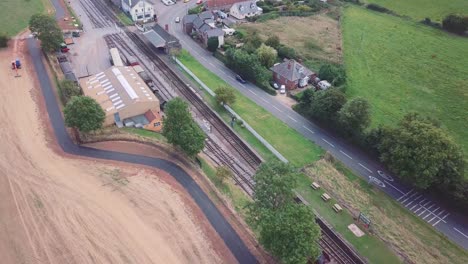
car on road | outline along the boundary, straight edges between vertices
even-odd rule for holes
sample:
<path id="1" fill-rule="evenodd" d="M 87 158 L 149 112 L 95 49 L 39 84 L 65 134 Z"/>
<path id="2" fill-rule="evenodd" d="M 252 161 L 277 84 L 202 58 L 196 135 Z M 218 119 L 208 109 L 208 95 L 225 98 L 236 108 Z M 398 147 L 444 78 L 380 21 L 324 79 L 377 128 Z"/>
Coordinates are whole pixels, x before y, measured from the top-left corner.
<path id="1" fill-rule="evenodd" d="M 164 5 L 169 6 L 169 5 L 173 5 L 176 3 L 174 1 L 168 0 L 160 0 L 162 1 Z"/>
<path id="2" fill-rule="evenodd" d="M 247 81 L 243 79 L 240 75 L 236 75 L 235 78 L 236 80 L 243 84 L 247 83 Z"/>
<path id="3" fill-rule="evenodd" d="M 180 17 L 176 17 L 175 20 L 176 23 L 180 23 Z"/>
<path id="4" fill-rule="evenodd" d="M 286 90 L 285 85 L 281 85 L 280 90 L 280 94 L 285 94 L 286 92 Z"/>
<path id="5" fill-rule="evenodd" d="M 272 81 L 273 82 L 270 82 L 271 87 L 275 89 L 276 90 L 278 90 L 280 88 L 278 84 L 277 83 Z"/>

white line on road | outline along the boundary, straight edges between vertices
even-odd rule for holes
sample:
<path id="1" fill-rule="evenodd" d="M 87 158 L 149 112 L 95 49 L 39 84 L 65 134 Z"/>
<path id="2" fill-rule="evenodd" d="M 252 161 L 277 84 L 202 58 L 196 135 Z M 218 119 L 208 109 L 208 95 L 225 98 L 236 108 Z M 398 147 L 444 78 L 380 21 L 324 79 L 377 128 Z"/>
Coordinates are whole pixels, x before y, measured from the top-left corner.
<path id="1" fill-rule="evenodd" d="M 247 88 L 244 84 L 240 84 L 243 88 Z"/>
<path id="2" fill-rule="evenodd" d="M 468 239 L 468 235 L 466 235 L 456 228 L 454 228 L 454 230 L 461 234 L 466 238 Z"/>
<path id="3" fill-rule="evenodd" d="M 403 198 L 406 197 L 406 196 L 414 191 L 414 189 L 411 189 L 411 190 L 403 195 L 396 200 L 398 201 Z"/>
<path id="4" fill-rule="evenodd" d="M 315 133 L 315 132 L 305 126 L 302 127 L 304 128 L 313 134 Z"/>
<path id="5" fill-rule="evenodd" d="M 341 150 L 340 149 L 340 153 L 341 153 L 350 159 L 353 159 L 351 156 Z"/>
<path id="6" fill-rule="evenodd" d="M 335 146 L 331 143 L 323 138 L 321 139 L 332 147 L 334 148 Z"/>
<path id="7" fill-rule="evenodd" d="M 431 226 L 435 226 L 441 221 L 442 221 L 446 223 L 447 222 L 443 220 L 450 214 L 448 212 L 446 215 L 441 218 L 435 223 Z"/>
<path id="8" fill-rule="evenodd" d="M 297 120 L 288 115 L 287 114 L 288 118 L 289 118 L 295 122 L 297 122 Z"/>
<path id="9" fill-rule="evenodd" d="M 261 99 L 261 100 L 267 103 L 269 103 L 266 99 L 262 98 Z"/>
<path id="10" fill-rule="evenodd" d="M 274 108 L 280 112 L 284 112 L 275 106 L 272 107 Z"/>
<path id="11" fill-rule="evenodd" d="M 424 217 L 423 216 L 423 220 L 432 214 L 436 215 L 435 214 L 435 213 L 440 207 L 436 208 L 434 211 L 430 211 L 430 213 Z"/>
<path id="12" fill-rule="evenodd" d="M 248 91 L 252 93 L 255 95 L 258 95 L 256 93 L 251 90 Z"/>
<path id="13" fill-rule="evenodd" d="M 372 171 L 360 163 L 357 164 L 359 165 L 368 171 L 368 172 L 373 173 Z"/>
<path id="14" fill-rule="evenodd" d="M 383 181 L 389 185 L 402 194 L 404 194 L 404 192 L 403 192 L 399 189 L 387 181 L 385 180 Z"/>
<path id="15" fill-rule="evenodd" d="M 414 200 L 411 201 L 407 204 L 404 206 L 406 207 L 410 206 L 413 202 L 417 201 L 422 195 L 417 196 Z"/>
<path id="16" fill-rule="evenodd" d="M 216 67 L 213 63 L 209 62 L 210 65 L 214 67 Z"/>
<path id="17" fill-rule="evenodd" d="M 441 218 L 438 216 L 444 212 L 446 211 L 444 210 L 440 211 L 437 215 L 435 214 L 434 213 L 434 217 L 429 220 L 428 219 L 428 223 L 432 223 L 430 222 L 432 221 L 436 218 L 438 217 Z"/>
<path id="18" fill-rule="evenodd" d="M 412 197 L 413 197 L 419 193 L 416 192 L 414 193 L 409 196 L 404 200 L 401 202 L 403 204 Z"/>
<path id="19" fill-rule="evenodd" d="M 425 204 L 422 204 L 422 202 L 420 202 L 421 207 L 419 208 L 415 211 L 414 212 L 415 214 L 420 210 L 424 208 L 425 210 L 425 206 L 431 203 L 431 201 L 426 202 Z"/>

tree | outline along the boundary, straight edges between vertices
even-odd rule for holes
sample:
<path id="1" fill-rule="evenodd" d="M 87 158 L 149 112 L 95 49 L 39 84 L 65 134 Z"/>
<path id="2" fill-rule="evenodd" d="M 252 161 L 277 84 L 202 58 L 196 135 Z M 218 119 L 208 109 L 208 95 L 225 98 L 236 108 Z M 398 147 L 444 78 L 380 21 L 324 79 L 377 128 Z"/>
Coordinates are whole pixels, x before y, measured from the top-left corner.
<path id="1" fill-rule="evenodd" d="M 367 100 L 357 97 L 346 103 L 341 109 L 338 113 L 338 120 L 341 126 L 340 128 L 350 134 L 360 134 L 363 130 L 369 126 L 371 120 L 370 113 L 370 106 Z"/>
<path id="2" fill-rule="evenodd" d="M 228 179 L 232 177 L 233 176 L 232 172 L 228 167 L 224 166 L 219 166 L 221 167 L 217 167 L 216 172 L 216 176 L 218 180 L 222 183 L 224 183 L 226 179 Z"/>
<path id="3" fill-rule="evenodd" d="M 280 259 L 282 263 L 288 264 L 305 263 L 309 260 L 316 260 L 320 254 L 320 250 L 318 244 L 320 237 L 320 229 L 315 221 L 315 217 L 312 211 L 304 205 L 295 204 L 290 202 L 280 210 L 274 212 L 268 211 L 264 213 L 259 225 L 260 229 L 260 242 L 267 250 Z"/>
<path id="4" fill-rule="evenodd" d="M 223 103 L 229 105 L 230 105 L 234 104 L 236 100 L 236 96 L 233 89 L 225 86 L 222 86 L 215 90 L 216 97 L 216 101 L 221 104 Z"/>
<path id="5" fill-rule="evenodd" d="M 210 37 L 209 39 L 208 37 L 207 45 L 207 49 L 211 52 L 215 52 L 219 46 L 219 41 L 218 37 Z"/>
<path id="6" fill-rule="evenodd" d="M 273 48 L 262 43 L 260 47 L 256 50 L 256 54 L 261 64 L 267 68 L 270 68 L 276 62 L 277 56 L 277 51 Z"/>
<path id="7" fill-rule="evenodd" d="M 74 82 L 69 80 L 62 80 L 59 84 L 61 94 L 63 102 L 66 104 L 73 96 L 78 96 L 82 95 L 80 87 Z"/>
<path id="8" fill-rule="evenodd" d="M 443 21 L 442 23 L 442 27 L 446 30 L 450 32 L 458 34 L 462 34 L 466 31 L 468 30 L 468 17 L 464 17 L 453 14 L 449 14 L 451 15 L 446 16 Z"/>
<path id="9" fill-rule="evenodd" d="M 8 42 L 9 40 L 9 36 L 4 33 L 0 33 L 0 48 L 3 47 L 7 47 Z"/>
<path id="10" fill-rule="evenodd" d="M 278 48 L 280 44 L 280 41 L 278 36 L 274 35 L 270 35 L 272 36 L 269 36 L 265 42 L 265 45 L 272 47 L 275 49 L 279 49 Z"/>
<path id="11" fill-rule="evenodd" d="M 346 102 L 346 97 L 342 92 L 335 88 L 330 88 L 326 90 L 320 91 L 314 93 L 313 102 L 310 106 L 309 113 L 314 117 L 324 120 L 335 120 L 337 114 Z"/>
<path id="12" fill-rule="evenodd" d="M 53 51 L 58 49 L 61 43 L 63 43 L 63 37 L 62 32 L 54 18 L 50 16 L 42 14 L 36 14 L 31 17 L 29 24 L 30 30 L 37 33 L 38 39 L 41 40 L 41 44 L 42 48 L 46 51 Z"/>
<path id="13" fill-rule="evenodd" d="M 167 102 L 165 110 L 166 117 L 164 121 L 163 135 L 167 138 L 168 142 L 181 148 L 188 156 L 192 157 L 199 153 L 203 149 L 204 145 L 205 136 L 200 127 L 196 124 L 191 115 L 188 108 L 188 104 L 178 97 Z"/>
<path id="14" fill-rule="evenodd" d="M 101 128 L 104 122 L 105 118 L 105 112 L 101 107 L 93 98 L 86 96 L 74 96 L 69 100 L 64 109 L 65 124 L 69 127 L 73 127 L 78 129 L 79 131 L 87 133 Z"/>
<path id="15" fill-rule="evenodd" d="M 286 58 L 291 59 L 295 59 L 297 58 L 297 54 L 295 50 L 293 48 L 282 45 L 279 45 L 277 49 L 278 53 L 278 56 L 283 59 Z"/>
<path id="16" fill-rule="evenodd" d="M 396 173 L 404 180 L 411 183 L 418 188 L 425 189 L 437 184 L 446 184 L 462 177 L 464 170 L 464 165 L 463 154 L 461 150 L 447 134 L 444 130 L 436 126 L 429 119 L 422 118 L 418 115 L 411 114 L 404 117 L 396 128 L 387 130 L 378 147 L 380 153 L 380 158 L 392 171 Z"/>
<path id="17" fill-rule="evenodd" d="M 338 66 L 331 64 L 325 64 L 320 67 L 319 72 L 319 77 L 322 79 L 329 81 L 332 85 L 337 86 L 339 86 L 345 83 L 346 79 L 346 74 L 343 67 L 342 66 Z"/>

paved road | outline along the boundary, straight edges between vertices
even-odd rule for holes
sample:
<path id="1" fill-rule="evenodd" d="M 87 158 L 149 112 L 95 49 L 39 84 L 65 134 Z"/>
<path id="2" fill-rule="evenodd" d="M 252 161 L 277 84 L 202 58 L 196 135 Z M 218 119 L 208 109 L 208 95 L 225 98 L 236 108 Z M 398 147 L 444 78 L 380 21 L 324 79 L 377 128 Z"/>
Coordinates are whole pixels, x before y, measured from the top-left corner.
<path id="1" fill-rule="evenodd" d="M 392 181 L 387 177 L 381 175 L 391 175 L 376 158 L 372 157 L 338 137 L 334 133 L 325 130 L 301 116 L 275 97 L 268 94 L 251 83 L 241 84 L 234 79 L 235 74 L 207 51 L 202 48 L 183 32 L 181 23 L 175 23 L 175 17 L 183 18 L 189 7 L 195 5 L 194 0 L 186 4 L 179 2 L 173 6 L 167 7 L 156 3 L 160 24 L 169 24 L 169 31 L 179 38 L 183 47 L 189 51 L 200 63 L 248 97 L 304 136 L 331 153 L 335 157 L 356 173 L 366 179 L 371 176 L 381 181 L 386 187 L 378 187 L 415 214 L 464 248 L 468 250 L 468 216 L 450 209 L 425 193 L 421 193 L 401 183 L 396 179 Z"/>
<path id="2" fill-rule="evenodd" d="M 60 4 L 59 0 L 51 0 L 52 3 L 56 11 L 55 14 L 55 18 L 58 19 L 62 19 L 65 15 L 65 11 L 62 5 Z"/>
<path id="3" fill-rule="evenodd" d="M 64 152 L 77 155 L 93 158 L 119 161 L 150 166 L 164 170 L 170 174 L 184 187 L 200 208 L 208 219 L 211 224 L 240 263 L 259 263 L 249 250 L 232 227 L 221 214 L 213 203 L 192 178 L 181 168 L 175 164 L 166 160 L 111 151 L 107 151 L 75 145 L 69 137 L 66 131 L 61 113 L 58 106 L 53 90 L 44 65 L 41 59 L 41 52 L 37 45 L 37 41 L 31 38 L 27 41 L 28 46 L 46 104 L 50 120 L 58 143 Z"/>

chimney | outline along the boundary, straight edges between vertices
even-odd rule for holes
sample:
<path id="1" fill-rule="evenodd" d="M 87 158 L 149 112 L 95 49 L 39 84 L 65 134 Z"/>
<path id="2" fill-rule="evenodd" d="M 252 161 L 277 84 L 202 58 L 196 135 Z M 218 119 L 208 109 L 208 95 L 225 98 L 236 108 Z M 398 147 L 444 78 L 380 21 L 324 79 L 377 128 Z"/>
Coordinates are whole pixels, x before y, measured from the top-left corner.
<path id="1" fill-rule="evenodd" d="M 290 70 L 292 65 L 292 60 L 290 60 L 288 64 L 288 70 Z"/>
<path id="2" fill-rule="evenodd" d="M 169 25 L 167 24 L 165 24 L 165 29 L 168 33 L 169 29 Z"/>

